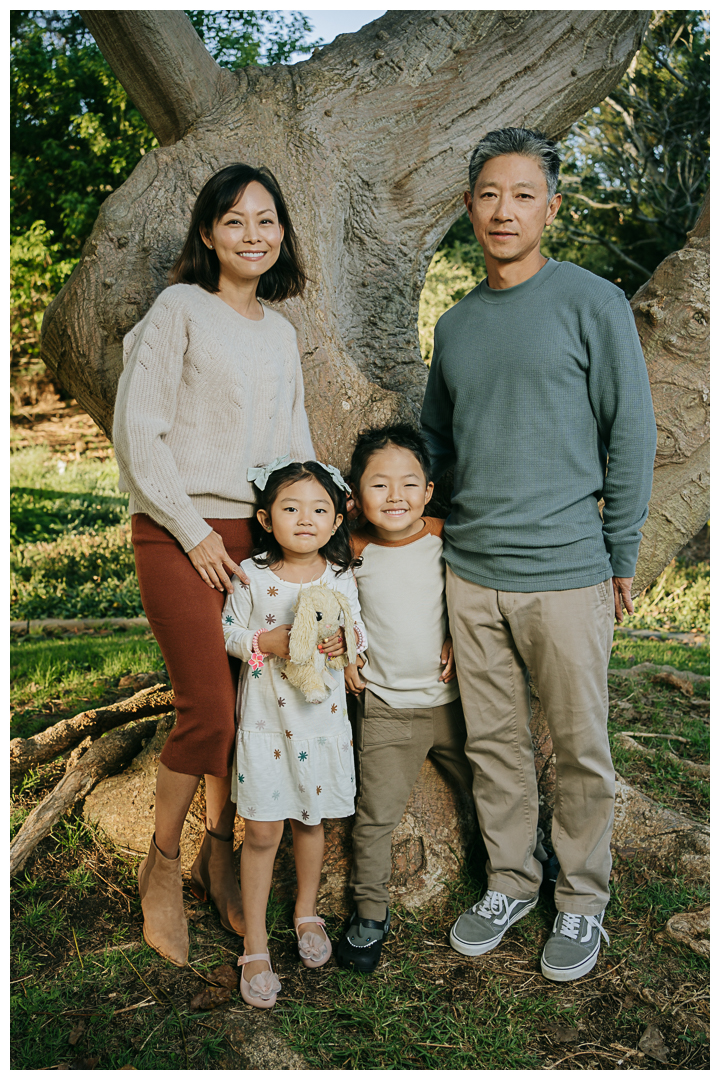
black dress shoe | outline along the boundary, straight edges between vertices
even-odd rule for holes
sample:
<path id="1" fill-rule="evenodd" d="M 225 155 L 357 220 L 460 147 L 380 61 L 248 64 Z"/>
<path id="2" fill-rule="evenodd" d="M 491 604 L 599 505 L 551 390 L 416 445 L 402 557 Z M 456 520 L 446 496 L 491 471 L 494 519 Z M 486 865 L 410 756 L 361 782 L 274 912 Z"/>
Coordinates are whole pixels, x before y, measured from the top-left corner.
<path id="1" fill-rule="evenodd" d="M 361 920 L 357 911 L 353 913 L 337 946 L 336 957 L 340 966 L 364 973 L 372 973 L 379 963 L 382 945 L 388 935 L 390 924 L 390 913 L 387 907 L 385 921 Z"/>

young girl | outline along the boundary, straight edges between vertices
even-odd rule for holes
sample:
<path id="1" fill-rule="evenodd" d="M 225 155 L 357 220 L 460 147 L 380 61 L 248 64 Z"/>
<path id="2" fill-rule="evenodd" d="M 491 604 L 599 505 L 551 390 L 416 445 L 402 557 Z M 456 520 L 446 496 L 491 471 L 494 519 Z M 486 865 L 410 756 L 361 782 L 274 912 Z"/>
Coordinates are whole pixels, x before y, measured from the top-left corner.
<path id="1" fill-rule="evenodd" d="M 306 967 L 319 967 L 331 957 L 331 945 L 315 909 L 324 854 L 323 819 L 354 814 L 355 781 L 351 730 L 347 715 L 343 671 L 327 669 L 336 686 L 322 704 L 307 704 L 304 695 L 283 676 L 295 603 L 302 588 L 322 582 L 348 596 L 354 620 L 353 632 L 360 647 L 365 645 L 347 529 L 342 513 L 349 490 L 336 469 L 314 461 L 286 463 L 286 458 L 247 472 L 260 494 L 254 529 L 254 557 L 241 563 L 250 585 L 234 580 L 236 590 L 227 597 L 223 613 L 223 629 L 227 651 L 245 661 L 238 698 L 237 770 L 237 813 L 246 820 L 241 867 L 241 885 L 246 923 L 240 989 L 246 1003 L 263 1008 L 273 1006 L 281 986 L 270 965 L 265 919 L 275 857 L 286 817 L 291 821 L 298 888 L 294 917 L 300 955 Z M 318 646 L 329 658 L 345 653 L 343 630 Z"/>

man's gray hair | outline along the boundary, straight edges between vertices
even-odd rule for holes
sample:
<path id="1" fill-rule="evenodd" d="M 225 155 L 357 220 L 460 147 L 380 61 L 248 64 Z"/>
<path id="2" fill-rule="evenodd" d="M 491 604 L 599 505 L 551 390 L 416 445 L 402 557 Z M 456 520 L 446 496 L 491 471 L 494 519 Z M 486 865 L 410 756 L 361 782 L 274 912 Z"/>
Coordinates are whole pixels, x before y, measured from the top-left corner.
<path id="1" fill-rule="evenodd" d="M 469 170 L 470 193 L 474 193 L 475 185 L 485 163 L 489 160 L 503 155 L 518 154 L 536 159 L 545 176 L 548 192 L 548 203 L 556 191 L 559 177 L 560 159 L 555 143 L 542 132 L 530 129 L 509 127 L 488 132 L 473 150 L 470 161 Z"/>

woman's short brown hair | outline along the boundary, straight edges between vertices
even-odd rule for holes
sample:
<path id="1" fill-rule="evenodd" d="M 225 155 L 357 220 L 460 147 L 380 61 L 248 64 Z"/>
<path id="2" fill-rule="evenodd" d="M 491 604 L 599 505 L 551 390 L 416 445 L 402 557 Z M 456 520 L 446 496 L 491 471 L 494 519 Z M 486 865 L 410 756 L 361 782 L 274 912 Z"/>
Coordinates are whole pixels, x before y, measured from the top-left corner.
<path id="1" fill-rule="evenodd" d="M 275 264 L 260 277 L 257 289 L 258 298 L 270 301 L 279 301 L 302 295 L 307 280 L 295 233 L 281 189 L 273 173 L 263 165 L 258 169 L 240 162 L 224 168 L 210 177 L 201 190 L 195 203 L 187 236 L 182 250 L 170 272 L 169 279 L 171 284 L 182 283 L 197 284 L 212 293 L 217 292 L 219 281 L 219 263 L 215 251 L 207 247 L 202 240 L 201 229 L 208 235 L 219 219 L 235 205 L 249 183 L 256 181 L 266 189 L 272 198 L 284 233 L 279 256 Z"/>

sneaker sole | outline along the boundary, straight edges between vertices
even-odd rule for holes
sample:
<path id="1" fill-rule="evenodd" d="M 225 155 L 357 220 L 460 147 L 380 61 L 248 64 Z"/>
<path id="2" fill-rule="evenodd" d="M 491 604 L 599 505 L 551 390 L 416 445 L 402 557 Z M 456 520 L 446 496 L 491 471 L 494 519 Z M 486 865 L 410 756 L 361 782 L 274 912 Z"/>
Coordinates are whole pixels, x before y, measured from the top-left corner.
<path id="1" fill-rule="evenodd" d="M 596 964 L 599 955 L 600 945 L 598 944 L 597 950 L 585 960 L 580 963 L 569 968 L 556 968 L 545 964 L 544 955 L 541 959 L 541 971 L 543 976 L 547 979 L 554 982 L 564 982 L 574 980 L 583 976 L 593 969 Z"/>
<path id="2" fill-rule="evenodd" d="M 499 935 L 487 941 L 479 943 L 466 942 L 456 937 L 454 933 L 456 922 L 450 932 L 449 939 L 454 950 L 463 955 L 472 957 L 482 955 L 494 949 L 500 942 L 507 931 L 517 922 L 534 908 L 539 900 L 537 896 L 532 903 L 512 918 Z"/>

